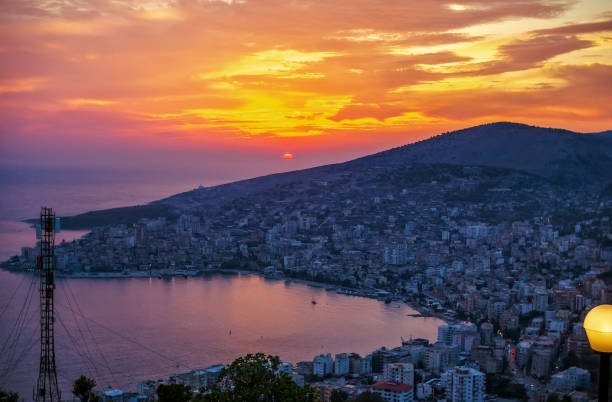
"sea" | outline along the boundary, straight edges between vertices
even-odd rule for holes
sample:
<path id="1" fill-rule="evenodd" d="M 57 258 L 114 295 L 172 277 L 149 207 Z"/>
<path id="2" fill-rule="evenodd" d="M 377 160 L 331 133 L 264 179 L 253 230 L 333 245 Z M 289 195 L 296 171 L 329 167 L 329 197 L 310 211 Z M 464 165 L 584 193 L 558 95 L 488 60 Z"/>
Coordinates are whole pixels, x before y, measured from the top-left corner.
<path id="1" fill-rule="evenodd" d="M 243 354 L 259 352 L 276 355 L 291 363 L 312 359 L 316 354 L 351 352 L 365 355 L 382 346 L 393 347 L 401 345 L 402 339 L 419 338 L 435 340 L 438 326 L 445 323 L 434 317 L 414 317 L 415 311 L 406 304 L 393 302 L 388 304 L 377 300 L 340 294 L 300 282 L 268 279 L 248 274 L 217 275 L 190 278 L 58 279 L 56 293 L 56 357 L 58 378 L 64 399 L 70 397 L 71 383 L 82 374 L 95 379 L 99 389 L 121 389 L 134 392 L 139 381 L 166 378 L 173 374 L 216 364 L 224 364 Z M 141 204 L 203 185 L 217 184 L 213 180 L 201 184 L 194 178 L 151 177 L 140 172 L 117 174 L 109 170 L 90 172 L 64 170 L 53 174 L 36 171 L 0 169 L 0 261 L 20 252 L 21 247 L 35 245 L 34 231 L 20 220 L 37 217 L 41 205 L 53 207 L 59 215 L 68 215 L 104 208 Z M 40 346 L 37 276 L 0 271 L 0 387 L 16 391 L 29 401 L 38 373 Z M 85 235 L 84 231 L 62 231 L 58 237 L 67 241 Z"/>
<path id="2" fill-rule="evenodd" d="M 210 177 L 201 178 L 195 174 L 178 174 L 169 172 L 131 169 L 105 168 L 33 167 L 0 167 L 0 262 L 20 253 L 21 247 L 36 245 L 35 234 L 29 224 L 22 222 L 26 219 L 38 218 L 41 206 L 52 207 L 57 216 L 67 216 L 95 210 L 134 205 L 142 205 L 178 193 L 190 190 L 201 185 L 207 186 L 219 184 L 227 180 Z M 82 236 L 88 232 L 63 230 L 57 235 L 56 242 L 69 241 Z"/>

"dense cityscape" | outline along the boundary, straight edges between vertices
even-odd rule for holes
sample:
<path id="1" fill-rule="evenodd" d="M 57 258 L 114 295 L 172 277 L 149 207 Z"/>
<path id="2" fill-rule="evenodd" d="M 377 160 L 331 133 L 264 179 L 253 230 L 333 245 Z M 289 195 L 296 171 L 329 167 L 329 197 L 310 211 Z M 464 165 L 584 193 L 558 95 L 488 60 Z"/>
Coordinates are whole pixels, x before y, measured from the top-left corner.
<path id="1" fill-rule="evenodd" d="M 612 230 L 610 197 L 575 191 L 514 170 L 483 167 L 436 165 L 417 165 L 365 174 L 340 173 L 328 179 L 293 182 L 228 202 L 218 208 L 176 208 L 166 217 L 140 219 L 137 223 L 95 227 L 84 238 L 56 246 L 57 274 L 75 277 L 148 277 L 195 276 L 222 272 L 251 271 L 269 278 L 305 281 L 333 292 L 362 297 L 374 297 L 385 303 L 406 302 L 418 310 L 421 315 L 442 317 L 448 324 L 438 327 L 437 343 L 422 339 L 404 339 L 401 345 L 385 345 L 363 357 L 355 353 L 323 354 L 310 361 L 284 362 L 279 367 L 301 385 L 307 383 L 319 390 L 321 401 L 328 402 L 334 392 L 354 397 L 367 391 L 380 394 L 385 401 L 439 400 L 472 401 L 515 399 L 590 401 L 594 396 L 598 364 L 581 323 L 592 306 L 612 303 Z M 103 392 L 103 400 L 155 400 L 158 384 L 185 384 L 197 390 L 216 385 L 224 361 L 215 366 L 178 373 L 167 379 L 139 382 L 137 394 L 116 390 Z M 20 256 L 13 257 L 3 265 L 11 270 L 34 269 L 38 249 L 24 247 Z"/>
<path id="2" fill-rule="evenodd" d="M 612 0 L 8 0 L 0 5 L 0 402 L 612 402 Z"/>

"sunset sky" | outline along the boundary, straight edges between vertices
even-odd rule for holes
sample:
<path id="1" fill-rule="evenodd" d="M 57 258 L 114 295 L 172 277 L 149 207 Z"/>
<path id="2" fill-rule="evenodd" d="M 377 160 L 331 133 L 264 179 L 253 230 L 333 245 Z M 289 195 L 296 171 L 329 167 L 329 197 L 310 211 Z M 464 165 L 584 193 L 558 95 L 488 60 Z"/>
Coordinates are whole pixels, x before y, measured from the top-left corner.
<path id="1" fill-rule="evenodd" d="M 0 2 L 0 156 L 2 164 L 151 166 L 202 169 L 230 169 L 232 177 L 242 177 L 350 159 L 454 129 L 501 120 L 587 131 L 612 130 L 612 3 L 608 0 L 328 0 L 324 1 L 272 0 L 110 1 L 102 0 L 13 0 Z M 283 153 L 293 153 L 293 159 L 283 159 Z"/>

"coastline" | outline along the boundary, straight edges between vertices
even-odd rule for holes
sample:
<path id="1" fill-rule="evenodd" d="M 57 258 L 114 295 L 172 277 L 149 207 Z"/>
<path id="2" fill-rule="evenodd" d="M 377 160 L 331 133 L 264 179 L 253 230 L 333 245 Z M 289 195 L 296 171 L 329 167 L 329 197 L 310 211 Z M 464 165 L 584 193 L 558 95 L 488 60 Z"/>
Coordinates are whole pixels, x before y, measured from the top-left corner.
<path id="1" fill-rule="evenodd" d="M 387 303 L 383 296 L 376 296 L 376 292 L 388 292 L 378 289 L 353 288 L 326 282 L 321 282 L 281 275 L 268 276 L 258 271 L 253 271 L 241 269 L 215 269 L 195 271 L 165 269 L 152 272 L 144 271 L 100 272 L 79 272 L 68 274 L 60 272 L 55 275 L 59 279 L 148 279 L 170 280 L 176 277 L 182 277 L 186 279 L 196 277 L 204 277 L 214 275 L 243 275 L 248 276 L 255 275 L 263 279 L 275 281 L 282 281 L 304 285 L 322 289 L 328 292 L 334 292 L 350 296 L 376 299 L 383 303 Z M 392 302 L 405 304 L 417 313 L 408 315 L 412 317 L 429 318 L 436 318 L 450 324 L 460 321 L 455 318 L 432 310 L 405 296 L 401 297 L 395 295 Z M 1 263 L 0 269 L 11 273 L 37 274 L 35 269 L 12 269 L 6 266 L 6 263 Z"/>

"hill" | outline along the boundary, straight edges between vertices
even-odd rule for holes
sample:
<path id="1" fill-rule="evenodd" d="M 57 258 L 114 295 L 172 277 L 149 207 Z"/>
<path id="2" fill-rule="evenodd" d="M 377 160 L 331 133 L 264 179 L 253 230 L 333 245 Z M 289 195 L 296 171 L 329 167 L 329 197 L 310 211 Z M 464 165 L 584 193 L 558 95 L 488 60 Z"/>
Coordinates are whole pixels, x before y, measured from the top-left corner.
<path id="1" fill-rule="evenodd" d="M 602 134 L 590 135 L 559 129 L 537 127 L 514 123 L 498 122 L 446 133 L 418 142 L 346 162 L 297 171 L 270 175 L 182 193 L 154 202 L 182 208 L 205 206 L 219 206 L 236 198 L 258 193 L 287 183 L 317 180 L 328 181 L 343 173 L 350 172 L 357 173 L 370 171 L 374 169 L 387 169 L 418 164 L 444 164 L 497 167 L 518 170 L 539 176 L 559 185 L 593 189 L 599 191 L 612 183 L 612 137 Z"/>

